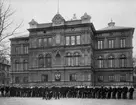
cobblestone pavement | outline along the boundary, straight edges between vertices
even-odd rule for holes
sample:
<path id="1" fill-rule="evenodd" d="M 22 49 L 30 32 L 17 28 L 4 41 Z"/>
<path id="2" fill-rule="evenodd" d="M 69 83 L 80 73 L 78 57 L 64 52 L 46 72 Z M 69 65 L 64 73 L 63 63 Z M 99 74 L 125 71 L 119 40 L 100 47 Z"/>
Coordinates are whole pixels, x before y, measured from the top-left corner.
<path id="1" fill-rule="evenodd" d="M 136 99 L 132 100 L 126 100 L 120 99 L 122 100 L 108 99 L 109 100 L 105 99 L 76 99 L 70 98 L 72 99 L 65 99 L 67 98 L 63 99 L 56 100 L 54 99 L 48 100 L 44 100 L 41 98 L 20 98 L 16 97 L 4 98 L 0 97 L 0 105 L 136 105 Z"/>

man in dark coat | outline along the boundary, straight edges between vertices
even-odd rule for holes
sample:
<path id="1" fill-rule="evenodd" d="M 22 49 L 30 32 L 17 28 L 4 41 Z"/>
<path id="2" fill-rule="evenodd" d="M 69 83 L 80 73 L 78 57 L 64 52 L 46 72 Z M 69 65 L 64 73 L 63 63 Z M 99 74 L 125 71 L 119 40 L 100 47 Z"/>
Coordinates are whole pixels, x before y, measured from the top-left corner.
<path id="1" fill-rule="evenodd" d="M 134 89 L 132 86 L 129 90 L 129 99 L 133 99 L 133 95 Z"/>

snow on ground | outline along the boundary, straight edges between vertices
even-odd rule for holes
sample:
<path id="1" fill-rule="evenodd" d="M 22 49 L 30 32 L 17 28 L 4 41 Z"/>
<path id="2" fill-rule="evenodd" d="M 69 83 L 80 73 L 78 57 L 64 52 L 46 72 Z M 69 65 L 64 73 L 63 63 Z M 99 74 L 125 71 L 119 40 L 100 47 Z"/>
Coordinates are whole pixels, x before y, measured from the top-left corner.
<path id="1" fill-rule="evenodd" d="M 125 100 L 121 99 L 122 100 L 108 99 L 79 99 L 69 98 L 68 100 L 68 98 L 56 100 L 54 99 L 48 100 L 44 100 L 41 98 L 20 98 L 16 97 L 10 98 L 12 97 L 8 98 L 4 98 L 0 97 L 0 105 L 136 105 L 136 99 L 132 100 L 127 100 L 129 99 Z"/>

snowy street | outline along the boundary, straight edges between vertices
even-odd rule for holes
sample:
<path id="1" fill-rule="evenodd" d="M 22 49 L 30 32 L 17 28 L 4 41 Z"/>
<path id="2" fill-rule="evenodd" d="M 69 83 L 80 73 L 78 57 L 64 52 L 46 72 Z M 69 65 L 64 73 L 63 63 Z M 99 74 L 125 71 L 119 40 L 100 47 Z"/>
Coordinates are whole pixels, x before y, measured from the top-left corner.
<path id="1" fill-rule="evenodd" d="M 0 105 L 135 105 L 136 103 L 136 99 L 132 100 L 126 100 L 120 99 L 122 100 L 108 99 L 109 100 L 105 99 L 75 99 L 71 98 L 71 99 L 69 98 L 68 100 L 68 98 L 56 100 L 54 99 L 48 100 L 44 100 L 41 98 L 19 98 L 15 97 L 11 98 L 2 98 L 1 96 L 0 101 Z"/>

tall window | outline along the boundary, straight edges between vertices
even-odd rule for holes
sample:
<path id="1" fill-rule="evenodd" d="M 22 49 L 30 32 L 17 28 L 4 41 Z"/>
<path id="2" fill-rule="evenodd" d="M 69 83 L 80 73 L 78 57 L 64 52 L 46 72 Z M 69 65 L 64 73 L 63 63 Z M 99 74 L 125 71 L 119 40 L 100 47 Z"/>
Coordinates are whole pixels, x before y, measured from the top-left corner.
<path id="1" fill-rule="evenodd" d="M 43 82 L 47 82 L 48 80 L 48 75 L 47 74 L 43 74 L 42 76 L 41 74 L 41 81 Z"/>
<path id="2" fill-rule="evenodd" d="M 52 38 L 48 38 L 48 45 L 51 46 L 52 44 Z"/>
<path id="3" fill-rule="evenodd" d="M 15 46 L 15 52 L 16 54 L 20 54 L 20 50 L 21 52 L 20 47 L 21 46 L 17 46 L 16 48 Z"/>
<path id="4" fill-rule="evenodd" d="M 76 44 L 80 44 L 81 43 L 80 36 L 76 36 Z"/>
<path id="5" fill-rule="evenodd" d="M 59 53 L 57 53 L 56 56 L 56 64 L 59 65 L 61 64 L 61 57 Z"/>
<path id="6" fill-rule="evenodd" d="M 66 56 L 66 64 L 67 66 L 71 66 L 71 64 L 72 54 L 71 53 L 67 53 Z"/>
<path id="7" fill-rule="evenodd" d="M 38 47 L 42 47 L 42 39 L 40 39 L 42 38 L 38 39 Z"/>
<path id="8" fill-rule="evenodd" d="M 28 54 L 28 46 L 24 46 L 23 49 L 24 47 L 24 54 Z"/>
<path id="9" fill-rule="evenodd" d="M 109 40 L 109 45 L 108 43 L 109 47 L 110 48 L 114 48 L 114 40 L 112 39 L 113 40 Z"/>
<path id="10" fill-rule="evenodd" d="M 20 78 L 19 77 L 15 77 L 15 83 L 20 83 Z"/>
<path id="11" fill-rule="evenodd" d="M 77 51 L 75 54 L 74 52 L 74 64 L 75 66 L 79 66 L 80 59 L 80 55 Z"/>
<path id="12" fill-rule="evenodd" d="M 104 41 L 100 40 L 98 42 L 98 49 L 103 49 L 103 42 Z"/>
<path id="13" fill-rule="evenodd" d="M 104 78 L 103 76 L 98 76 L 98 82 L 103 82 Z"/>
<path id="14" fill-rule="evenodd" d="M 39 67 L 44 67 L 44 59 L 43 55 L 39 55 Z"/>
<path id="15" fill-rule="evenodd" d="M 114 67 L 114 58 L 111 54 L 111 56 L 109 56 L 108 61 L 108 65 L 110 68 Z"/>
<path id="16" fill-rule="evenodd" d="M 19 71 L 19 61 L 17 59 L 15 62 L 15 70 L 18 71 Z"/>
<path id="17" fill-rule="evenodd" d="M 126 65 L 126 56 L 125 55 L 121 55 L 120 58 L 120 67 L 125 67 Z"/>
<path id="18" fill-rule="evenodd" d="M 28 62 L 29 61 L 25 60 L 23 62 L 23 70 L 27 70 L 28 68 Z"/>
<path id="19" fill-rule="evenodd" d="M 70 78 L 69 76 L 70 81 L 76 81 L 76 74 L 70 74 Z"/>
<path id="20" fill-rule="evenodd" d="M 28 77 L 24 77 L 23 80 L 24 83 L 28 83 Z"/>
<path id="21" fill-rule="evenodd" d="M 109 77 L 109 81 L 112 82 L 114 81 L 114 75 L 110 75 Z"/>
<path id="22" fill-rule="evenodd" d="M 120 47 L 123 48 L 126 46 L 126 40 L 124 39 L 120 39 Z"/>
<path id="23" fill-rule="evenodd" d="M 87 65 L 88 65 L 88 55 L 86 53 L 84 56 L 84 64 Z"/>
<path id="24" fill-rule="evenodd" d="M 98 66 L 99 68 L 103 68 L 103 64 L 104 65 L 102 56 L 99 56 L 98 59 Z"/>
<path id="25" fill-rule="evenodd" d="M 47 45 L 47 38 L 44 38 L 43 41 L 43 46 L 46 47 Z"/>
<path id="26" fill-rule="evenodd" d="M 70 45 L 70 37 L 68 35 L 66 38 L 66 45 Z"/>
<path id="27" fill-rule="evenodd" d="M 120 74 L 120 82 L 126 82 L 126 75 L 124 74 Z"/>
<path id="28" fill-rule="evenodd" d="M 48 53 L 45 57 L 45 61 L 46 67 L 51 67 L 51 55 L 49 54 Z"/>
<path id="29" fill-rule="evenodd" d="M 71 36 L 71 45 L 75 45 L 75 36 Z"/>

